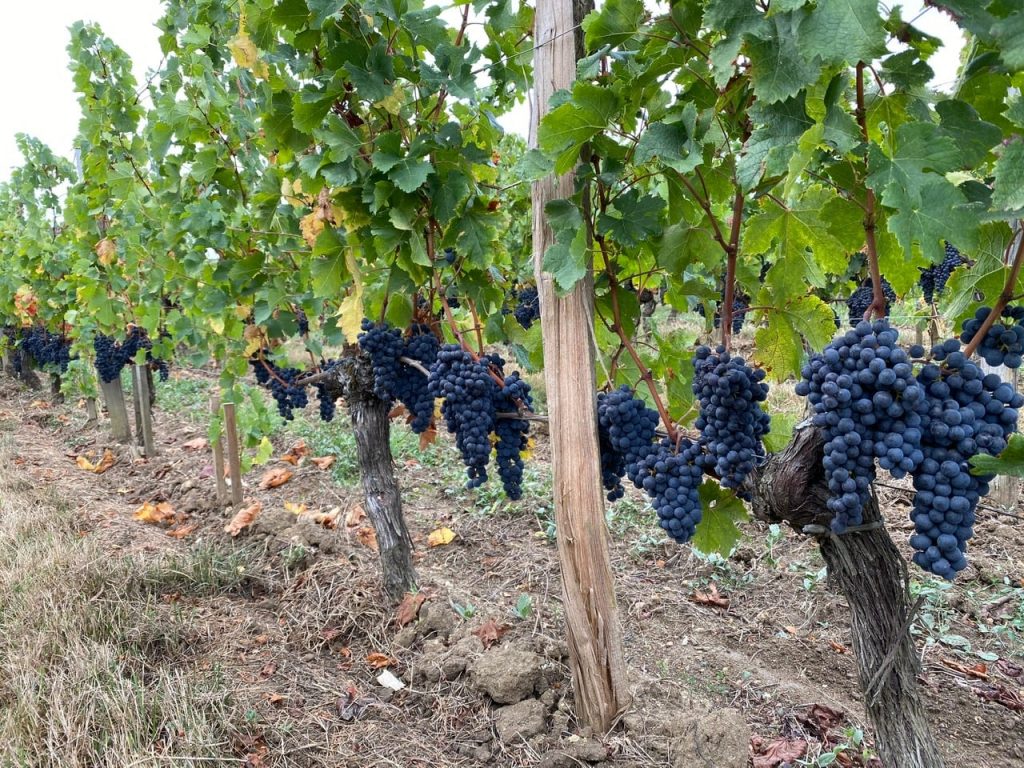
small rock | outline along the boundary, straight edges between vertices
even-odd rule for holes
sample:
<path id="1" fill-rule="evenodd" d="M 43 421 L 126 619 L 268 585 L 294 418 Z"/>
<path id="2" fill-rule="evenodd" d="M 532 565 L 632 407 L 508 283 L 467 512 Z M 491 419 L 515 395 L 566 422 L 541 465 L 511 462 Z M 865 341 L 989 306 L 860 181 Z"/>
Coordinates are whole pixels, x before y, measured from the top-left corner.
<path id="1" fill-rule="evenodd" d="M 511 704 L 519 702 L 531 695 L 541 681 L 544 662 L 543 658 L 533 652 L 521 650 L 510 646 L 494 647 L 483 653 L 471 666 L 473 682 L 476 688 L 489 696 L 496 704 Z"/>
<path id="2" fill-rule="evenodd" d="M 582 738 L 574 736 L 565 741 L 564 747 L 564 751 L 577 761 L 596 762 L 605 760 L 608 756 L 607 751 L 603 744 L 597 738 Z"/>
<path id="3" fill-rule="evenodd" d="M 450 635 L 455 626 L 456 620 L 454 613 L 450 608 L 432 602 L 424 604 L 420 611 L 417 627 L 418 633 L 424 637 L 435 635 L 445 639 Z"/>
<path id="4" fill-rule="evenodd" d="M 499 737 L 503 742 L 512 743 L 543 733 L 546 727 L 545 722 L 546 709 L 542 703 L 536 699 L 530 698 L 515 704 L 499 708 L 495 713 L 496 721 L 496 729 Z"/>
<path id="5" fill-rule="evenodd" d="M 471 661 L 483 651 L 483 645 L 478 637 L 471 635 L 460 639 L 440 661 L 440 670 L 443 677 L 448 680 L 453 680 L 465 673 L 467 667 Z"/>
<path id="6" fill-rule="evenodd" d="M 406 626 L 399 630 L 395 635 L 392 642 L 395 647 L 401 649 L 407 649 L 411 648 L 415 645 L 418 635 L 415 627 L 411 626 Z"/>
<path id="7" fill-rule="evenodd" d="M 703 765 L 712 765 L 716 768 L 747 768 L 751 731 L 741 713 L 734 709 L 722 709 L 709 713 L 702 712 L 682 714 L 665 724 L 672 734 L 670 752 L 672 768 L 690 768 Z"/>
<path id="8" fill-rule="evenodd" d="M 548 688 L 541 693 L 540 699 L 548 710 L 553 710 L 557 702 L 557 696 L 554 690 L 550 688 Z"/>
<path id="9" fill-rule="evenodd" d="M 545 754 L 537 764 L 537 768 L 578 768 L 578 766 L 572 758 L 564 752 L 558 751 L 554 751 Z"/>

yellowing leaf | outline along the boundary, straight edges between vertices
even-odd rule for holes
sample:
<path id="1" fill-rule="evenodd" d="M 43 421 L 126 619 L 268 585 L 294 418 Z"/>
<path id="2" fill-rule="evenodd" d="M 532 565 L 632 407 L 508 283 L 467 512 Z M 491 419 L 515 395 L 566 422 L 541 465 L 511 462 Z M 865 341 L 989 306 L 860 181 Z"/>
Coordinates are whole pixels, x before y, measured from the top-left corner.
<path id="1" fill-rule="evenodd" d="M 251 505 L 239 511 L 223 529 L 233 537 L 237 537 L 241 532 L 252 524 L 259 513 L 262 507 L 260 502 L 256 502 Z"/>
<path id="2" fill-rule="evenodd" d="M 324 229 L 324 220 L 319 211 L 314 211 L 301 218 L 299 224 L 301 234 L 310 248 L 315 246 L 317 239 Z"/>
<path id="3" fill-rule="evenodd" d="M 332 467 L 336 460 L 336 456 L 330 455 L 332 456 L 318 457 L 311 457 L 310 461 L 321 470 L 327 470 Z"/>
<path id="4" fill-rule="evenodd" d="M 113 452 L 109 449 L 105 449 L 102 458 L 97 464 L 93 464 L 86 456 L 78 456 L 76 459 L 77 466 L 83 470 L 92 472 L 96 474 L 102 474 L 111 468 L 116 462 Z"/>
<path id="5" fill-rule="evenodd" d="M 450 544 L 456 537 L 455 532 L 446 527 L 442 527 L 431 532 L 428 537 L 428 546 L 435 547 Z"/>
<path id="6" fill-rule="evenodd" d="M 308 511 L 307 505 L 303 503 L 285 502 L 284 505 L 285 510 L 297 516 L 304 514 Z"/>
<path id="7" fill-rule="evenodd" d="M 134 520 L 151 524 L 159 524 L 168 523 L 174 520 L 175 514 L 172 506 L 166 502 L 155 504 L 151 502 L 147 502 L 132 515 Z"/>
<path id="8" fill-rule="evenodd" d="M 240 67 L 251 69 L 256 76 L 265 79 L 270 75 L 268 65 L 260 59 L 258 49 L 246 30 L 246 16 L 243 4 L 240 9 L 238 33 L 226 44 L 235 61 Z"/>
<path id="9" fill-rule="evenodd" d="M 361 331 L 361 325 L 364 314 L 362 296 L 363 298 L 363 285 L 359 266 L 351 250 L 346 250 L 346 266 L 353 279 L 353 287 L 349 295 L 344 298 L 341 304 L 339 325 L 348 343 L 354 343 Z"/>
<path id="10" fill-rule="evenodd" d="M 98 258 L 99 263 L 104 266 L 109 266 L 117 260 L 116 245 L 115 241 L 109 238 L 103 238 L 96 244 L 95 248 Z"/>

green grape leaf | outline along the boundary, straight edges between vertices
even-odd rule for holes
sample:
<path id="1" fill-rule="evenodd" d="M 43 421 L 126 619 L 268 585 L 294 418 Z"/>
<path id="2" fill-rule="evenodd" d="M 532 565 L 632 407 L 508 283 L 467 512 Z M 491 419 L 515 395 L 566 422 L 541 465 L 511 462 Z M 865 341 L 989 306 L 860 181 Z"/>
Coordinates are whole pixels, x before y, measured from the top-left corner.
<path id="1" fill-rule="evenodd" d="M 902 185 L 889 185 L 886 204 L 898 211 L 888 218 L 888 228 L 896 237 L 904 253 L 911 253 L 913 244 L 917 243 L 928 262 L 939 263 L 944 248 L 943 241 L 955 242 L 959 248 L 970 251 L 978 244 L 978 222 L 976 214 L 967 207 L 966 200 L 961 192 L 941 176 L 934 176 L 917 189 L 919 194 L 915 196 Z"/>
<path id="2" fill-rule="evenodd" d="M 629 247 L 642 243 L 661 230 L 661 214 L 665 207 L 665 202 L 663 198 L 653 195 L 640 196 L 638 190 L 633 189 L 617 197 L 608 211 L 599 215 L 596 224 L 597 233 L 603 236 L 608 236 L 617 243 Z"/>
<path id="3" fill-rule="evenodd" d="M 937 175 L 958 169 L 961 164 L 961 152 L 953 138 L 945 134 L 940 126 L 932 123 L 913 122 L 900 125 L 895 131 L 895 150 L 891 157 L 886 156 L 878 145 L 870 145 L 868 163 L 871 171 L 867 180 L 868 185 L 881 195 L 883 203 L 890 207 L 900 207 L 889 201 L 896 194 L 902 199 L 917 199 L 923 186 L 934 182 Z"/>
<path id="4" fill-rule="evenodd" d="M 668 123 L 659 122 L 651 124 L 641 137 L 636 147 L 634 158 L 637 163 L 644 163 L 656 158 L 665 165 L 681 173 L 689 173 L 703 162 L 702 147 L 696 135 L 696 125 L 697 117 L 696 108 L 691 102 L 685 108 L 680 122 Z"/>
<path id="5" fill-rule="evenodd" d="M 1024 69 L 1024 10 L 1019 10 L 994 23 L 990 31 L 1001 46 L 1000 54 L 1003 60 L 1010 69 L 1017 70 Z"/>
<path id="6" fill-rule="evenodd" d="M 1002 134 L 998 126 L 982 120 L 975 109 L 965 102 L 953 99 L 948 99 L 936 103 L 936 110 L 940 117 L 942 130 L 954 140 L 960 152 L 960 162 L 963 167 L 971 168 L 982 162 L 988 153 L 1002 139 Z"/>
<path id="7" fill-rule="evenodd" d="M 606 45 L 619 46 L 638 32 L 646 14 L 642 0 L 607 0 L 598 10 L 590 13 L 582 22 L 587 50 L 593 52 Z"/>
<path id="8" fill-rule="evenodd" d="M 980 226 L 977 248 L 965 253 L 975 262 L 971 268 L 957 268 L 948 280 L 940 314 L 956 323 L 971 313 L 969 308 L 976 304 L 975 296 L 979 294 L 991 303 L 1003 289 L 1009 271 L 1003 261 L 1005 251 L 1012 237 L 1010 226 L 1001 222 L 992 222 Z M 1014 293 L 1021 293 L 1024 278 L 1020 278 Z"/>
<path id="9" fill-rule="evenodd" d="M 981 452 L 970 459 L 972 467 L 971 472 L 975 475 L 1001 475 L 1020 478 L 1024 478 L 1024 436 L 1018 433 L 1010 436 L 1007 447 L 996 457 Z"/>
<path id="10" fill-rule="evenodd" d="M 794 428 L 799 419 L 791 414 L 781 413 L 772 413 L 771 418 L 771 425 L 770 430 L 763 440 L 766 450 L 771 453 L 782 451 L 792 440 Z"/>
<path id="11" fill-rule="evenodd" d="M 829 64 L 853 63 L 872 60 L 886 51 L 885 34 L 877 0 L 828 0 L 828 2 L 818 2 L 816 8 L 800 22 L 797 46 L 804 57 L 810 61 L 816 57 Z"/>
<path id="12" fill-rule="evenodd" d="M 750 519 L 745 506 L 731 491 L 722 488 L 713 480 L 705 480 L 699 490 L 703 514 L 690 543 L 695 549 L 706 554 L 716 553 L 725 556 L 729 555 L 743 536 L 738 525 Z"/>
<path id="13" fill-rule="evenodd" d="M 540 148 L 547 154 L 555 158 L 555 173 L 560 174 L 568 172 L 575 165 L 581 147 L 598 133 L 606 128 L 618 109 L 618 99 L 612 90 L 581 81 L 574 86 L 570 100 L 561 104 L 549 112 L 541 122 L 539 137 Z"/>
<path id="14" fill-rule="evenodd" d="M 406 157 L 401 160 L 388 172 L 388 176 L 402 192 L 412 193 L 421 187 L 433 171 L 433 166 L 427 159 Z"/>
<path id="15" fill-rule="evenodd" d="M 992 201 L 993 206 L 1011 211 L 1016 211 L 1024 209 L 1024 140 L 1016 136 L 1003 147 L 995 168 L 995 183 Z"/>
<path id="16" fill-rule="evenodd" d="M 754 92 L 758 99 L 767 103 L 782 101 L 795 96 L 803 89 L 817 80 L 820 72 L 820 64 L 805 57 L 797 47 L 797 29 L 800 24 L 801 13 L 774 15 L 771 19 L 774 33 L 764 38 L 749 38 L 747 44 L 751 65 L 751 80 Z"/>

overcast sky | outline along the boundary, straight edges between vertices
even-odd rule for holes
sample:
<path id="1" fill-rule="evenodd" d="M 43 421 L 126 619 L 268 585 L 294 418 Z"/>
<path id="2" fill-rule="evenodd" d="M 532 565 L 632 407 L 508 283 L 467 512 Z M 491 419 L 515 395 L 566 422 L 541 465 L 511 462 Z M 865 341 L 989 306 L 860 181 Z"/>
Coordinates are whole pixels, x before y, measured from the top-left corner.
<path id="1" fill-rule="evenodd" d="M 70 158 L 79 118 L 79 110 L 67 64 L 68 26 L 80 19 L 97 22 L 112 39 L 129 53 L 135 64 L 136 77 L 142 82 L 148 70 L 158 65 L 161 56 L 154 25 L 161 13 L 161 2 L 155 0 L 10 0 L 5 8 L 4 22 L 0 27 L 0 115 L 0 180 L 5 180 L 21 159 L 15 144 L 15 133 L 22 132 L 35 136 Z M 947 88 L 954 82 L 961 42 L 959 31 L 945 16 L 930 8 L 918 21 L 919 28 L 946 41 L 946 46 L 931 61 L 937 86 Z M 505 122 L 505 126 L 526 134 L 527 109 L 520 109 Z M 909 0 L 904 3 L 905 17 L 912 18 L 921 10 L 922 0 Z"/>

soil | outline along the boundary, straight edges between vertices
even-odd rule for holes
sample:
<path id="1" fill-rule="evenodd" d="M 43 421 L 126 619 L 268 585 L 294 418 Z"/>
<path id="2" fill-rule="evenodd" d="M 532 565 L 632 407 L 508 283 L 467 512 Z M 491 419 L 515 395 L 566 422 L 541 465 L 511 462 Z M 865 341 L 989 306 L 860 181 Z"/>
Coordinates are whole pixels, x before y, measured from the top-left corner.
<path id="1" fill-rule="evenodd" d="M 85 536 L 98 537 L 112 553 L 185 554 L 198 548 L 245 553 L 250 570 L 227 592 L 215 595 L 166 593 L 165 598 L 201 618 L 205 631 L 196 636 L 187 664 L 221 670 L 229 691 L 251 715 L 225 753 L 241 766 L 293 766 L 660 766 L 738 768 L 805 764 L 862 731 L 865 749 L 844 749 L 836 765 L 876 766 L 850 646 L 848 610 L 820 572 L 822 564 L 813 541 L 750 521 L 744 542 L 730 559 L 704 557 L 662 539 L 647 511 L 628 524 L 613 520 L 613 560 L 634 704 L 610 734 L 591 734 L 575 723 L 563 632 L 556 548 L 540 522 L 547 499 L 529 495 L 522 503 L 493 503 L 448 483 L 438 468 L 407 460 L 396 467 L 414 540 L 421 591 L 397 609 L 385 600 L 357 484 L 342 486 L 305 456 L 255 469 L 246 477 L 246 505 L 260 501 L 260 514 L 235 538 L 223 530 L 236 511 L 216 504 L 209 449 L 195 448 L 206 427 L 158 407 L 154 417 L 159 454 L 151 460 L 110 442 L 102 425 L 87 425 L 81 407 L 56 404 L 6 379 L 0 381 L 0 425 L 14 442 L 17 461 L 3 469 L 36 484 L 52 484 L 73 501 Z M 948 589 L 914 570 L 910 575 L 929 596 L 913 625 L 922 662 L 920 682 L 949 767 L 1024 766 L 1024 519 L 982 510 L 970 556 L 973 568 Z M 883 508 L 894 537 L 907 554 L 909 493 L 895 485 L 881 489 Z M 161 526 L 132 519 L 146 503 L 167 502 L 177 517 Z M 280 488 L 263 490 L 258 482 L 268 468 L 288 468 L 295 476 Z M 75 464 L 81 454 L 96 461 L 108 447 L 117 461 L 100 475 Z M 273 438 L 278 460 L 296 444 L 296 435 L 284 431 Z M 434 448 L 446 464 L 458 464 L 455 450 L 443 434 Z M 430 533 L 444 526 L 457 534 L 451 543 L 430 547 Z M 546 467 L 543 427 L 531 462 Z M 395 676 L 394 691 L 379 680 L 385 670 Z M 285 502 L 308 506 L 305 515 L 286 510 Z"/>

